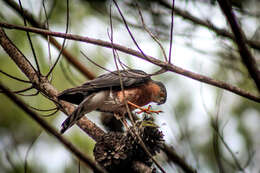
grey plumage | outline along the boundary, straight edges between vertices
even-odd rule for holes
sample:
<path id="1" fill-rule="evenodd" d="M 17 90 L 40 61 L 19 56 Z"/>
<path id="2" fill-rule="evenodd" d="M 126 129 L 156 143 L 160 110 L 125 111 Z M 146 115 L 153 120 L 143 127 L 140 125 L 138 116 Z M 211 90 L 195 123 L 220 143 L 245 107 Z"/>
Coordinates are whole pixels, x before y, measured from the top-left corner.
<path id="1" fill-rule="evenodd" d="M 93 80 L 87 82 L 80 86 L 73 88 L 68 89 L 62 92 L 58 95 L 58 99 L 64 100 L 74 104 L 77 104 L 78 106 L 75 110 L 62 124 L 61 134 L 63 133 L 69 128 L 73 125 L 85 114 L 95 110 L 105 112 L 111 112 L 123 115 L 127 112 L 126 111 L 124 104 L 117 94 L 121 92 L 121 86 L 120 79 L 118 71 L 114 71 L 100 76 Z M 122 83 L 127 92 L 125 93 L 129 93 L 128 98 L 130 102 L 131 98 L 134 104 L 136 101 L 139 105 L 143 106 L 151 102 L 155 102 L 159 104 L 163 104 L 166 100 L 167 94 L 165 87 L 161 82 L 152 81 L 151 77 L 144 72 L 140 70 L 122 70 L 120 71 Z M 152 87 L 155 87 L 156 94 L 152 93 L 154 92 Z"/>
<path id="2" fill-rule="evenodd" d="M 90 81 L 89 81 L 78 87 L 72 88 L 65 90 L 58 95 L 58 99 L 64 100 L 74 104 L 80 104 L 86 97 L 90 95 L 94 92 L 97 92 L 103 90 L 107 90 L 111 89 L 116 90 L 121 90 L 120 79 L 118 73 L 118 71 L 112 71 L 114 72 L 104 74 Z M 127 88 L 128 87 L 132 87 L 137 86 L 143 83 L 148 80 L 151 80 L 150 76 L 149 76 L 144 72 L 140 70 L 121 70 L 120 73 L 122 77 L 123 86 Z"/>
<path id="3" fill-rule="evenodd" d="M 112 71 L 114 72 L 104 74 L 90 81 L 89 81 L 78 87 L 72 88 L 65 90 L 58 95 L 58 99 L 64 100 L 69 102 L 75 104 L 79 105 L 75 110 L 62 124 L 61 134 L 63 133 L 72 126 L 85 114 L 97 109 L 102 103 L 103 105 L 104 100 L 109 93 L 109 90 L 113 89 L 114 90 L 121 90 L 120 79 L 118 71 Z M 146 73 L 140 70 L 121 70 L 120 72 L 123 85 L 125 88 L 137 86 L 151 79 Z M 104 96 L 101 98 L 97 96 Z"/>

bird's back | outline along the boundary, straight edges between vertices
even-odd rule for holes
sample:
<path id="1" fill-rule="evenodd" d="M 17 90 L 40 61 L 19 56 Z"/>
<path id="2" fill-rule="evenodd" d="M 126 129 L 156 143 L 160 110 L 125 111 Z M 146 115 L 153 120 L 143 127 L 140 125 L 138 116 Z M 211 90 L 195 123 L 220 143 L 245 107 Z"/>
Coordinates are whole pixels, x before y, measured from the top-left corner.
<path id="1" fill-rule="evenodd" d="M 100 76 L 95 79 L 88 81 L 82 85 L 74 88 L 72 88 L 65 90 L 58 95 L 58 99 L 64 100 L 74 104 L 80 104 L 84 99 L 85 98 L 94 92 L 98 92 L 103 90 L 107 90 L 111 89 L 116 90 L 121 90 L 121 84 L 119 75 L 118 71 L 112 71 L 114 72 L 107 73 Z M 135 87 L 142 84 L 147 81 L 151 79 L 144 71 L 132 69 L 133 70 L 121 70 L 120 73 L 122 82 L 124 87 L 127 88 Z"/>

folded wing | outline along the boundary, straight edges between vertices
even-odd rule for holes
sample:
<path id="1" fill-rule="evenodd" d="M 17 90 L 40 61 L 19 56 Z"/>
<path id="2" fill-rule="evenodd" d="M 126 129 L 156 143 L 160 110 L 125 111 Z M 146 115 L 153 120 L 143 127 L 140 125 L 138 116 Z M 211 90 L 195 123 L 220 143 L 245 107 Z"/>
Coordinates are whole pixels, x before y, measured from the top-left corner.
<path id="1" fill-rule="evenodd" d="M 74 104 L 80 104 L 84 99 L 85 98 L 91 94 L 91 93 L 96 92 L 103 90 L 113 89 L 114 90 L 121 90 L 120 79 L 118 71 L 114 71 L 114 72 L 104 74 L 100 76 L 93 80 L 87 82 L 80 86 L 73 88 L 72 88 L 65 90 L 58 95 L 58 99 L 64 100 Z M 140 85 L 151 79 L 144 71 L 138 70 L 121 70 L 120 72 L 123 85 L 125 88 L 134 87 Z"/>

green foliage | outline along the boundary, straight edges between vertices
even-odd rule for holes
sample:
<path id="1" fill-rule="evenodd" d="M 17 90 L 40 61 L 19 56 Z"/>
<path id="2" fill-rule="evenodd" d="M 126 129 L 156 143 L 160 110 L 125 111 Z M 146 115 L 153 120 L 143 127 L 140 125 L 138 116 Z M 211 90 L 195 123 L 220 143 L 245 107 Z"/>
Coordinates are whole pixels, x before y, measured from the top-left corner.
<path id="1" fill-rule="evenodd" d="M 77 147 L 80 150 L 87 155 L 91 155 L 93 158 L 93 152 L 94 144 L 95 144 L 89 137 L 84 134 L 86 133 L 81 133 L 76 132 L 72 133 L 69 137 L 72 142 L 73 140 L 73 142 Z"/>

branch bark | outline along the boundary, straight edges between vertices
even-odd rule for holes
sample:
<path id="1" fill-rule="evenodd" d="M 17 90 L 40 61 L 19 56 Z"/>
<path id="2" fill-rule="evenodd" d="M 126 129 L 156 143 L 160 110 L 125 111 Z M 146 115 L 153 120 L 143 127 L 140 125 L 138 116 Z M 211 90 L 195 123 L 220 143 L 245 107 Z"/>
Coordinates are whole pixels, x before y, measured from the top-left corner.
<path id="1" fill-rule="evenodd" d="M 35 112 L 29 109 L 25 103 L 17 97 L 8 89 L 3 85 L 0 82 L 0 88 L 7 97 L 8 97 L 18 106 L 25 112 L 34 120 L 44 129 L 57 139 L 59 141 L 69 150 L 79 159 L 88 166 L 90 166 L 93 170 L 94 171 L 100 173 L 105 173 L 107 172 L 98 165 L 92 159 L 85 155 L 80 151 L 73 145 L 63 137 L 52 127 L 45 121 Z"/>
<path id="2" fill-rule="evenodd" d="M 28 62 L 20 50 L 9 40 L 4 31 L 1 27 L 0 29 L 0 43 L 3 48 L 20 69 L 28 78 L 32 83 L 34 87 L 40 91 L 42 93 L 49 98 L 55 102 L 53 103 L 59 103 L 59 106 L 63 109 L 61 109 L 65 114 L 69 114 L 69 115 L 74 111 L 74 107 L 73 105 L 66 102 L 57 100 L 57 96 L 58 92 L 49 82 L 47 78 L 39 74 L 37 75 L 38 72 L 34 70 L 34 69 Z M 77 123 L 79 127 L 95 140 L 99 140 L 98 139 L 105 134 L 105 132 L 97 126 L 86 117 L 82 117 Z M 39 76 L 40 78 L 37 77 Z"/>
<path id="3" fill-rule="evenodd" d="M 260 72 L 257 67 L 257 64 L 254 58 L 246 44 L 246 39 L 245 35 L 243 31 L 239 25 L 235 15 L 233 11 L 232 12 L 232 7 L 229 1 L 227 0 L 218 0 L 218 2 L 220 6 L 222 11 L 226 17 L 227 21 L 228 21 L 233 33 L 234 33 L 235 39 L 236 40 L 234 40 L 238 47 L 242 61 L 246 67 L 250 75 L 254 81 L 257 87 L 259 92 L 260 92 Z"/>
<path id="4" fill-rule="evenodd" d="M 225 29 L 219 28 L 211 23 L 210 21 L 206 21 L 202 20 L 199 18 L 194 16 L 187 11 L 181 9 L 175 6 L 174 11 L 175 14 L 182 17 L 182 18 L 187 20 L 197 25 L 199 25 L 207 28 L 212 31 L 216 34 L 223 37 L 233 40 L 235 40 L 235 36 L 231 33 Z M 255 41 L 247 39 L 246 38 L 246 43 L 251 47 L 260 51 L 260 43 L 259 41 Z M 158 0 L 158 3 L 166 8 L 171 9 L 171 5 L 169 4 L 163 0 Z"/>
<path id="5" fill-rule="evenodd" d="M 4 2 L 14 9 L 20 16 L 25 18 L 26 20 L 30 22 L 31 25 L 37 28 L 46 29 L 45 25 L 42 24 L 35 20 L 32 14 L 28 11 L 24 9 L 22 13 L 20 6 L 14 1 L 12 0 L 4 0 Z M 87 78 L 90 79 L 94 79 L 96 75 L 89 70 L 80 62 L 68 51 L 64 48 L 62 52 L 63 56 L 77 69 Z M 51 37 L 49 39 L 50 43 L 54 45 L 60 52 L 62 48 L 62 47 L 55 38 Z M 44 38 L 47 39 L 46 35 Z"/>
<path id="6" fill-rule="evenodd" d="M 3 23 L 0 22 L 0 26 L 11 29 L 17 29 L 36 33 L 46 35 L 50 35 L 58 37 L 65 38 L 72 40 L 79 41 L 96 45 L 108 48 L 113 48 L 120 51 L 137 57 L 147 61 L 153 64 L 161 67 L 167 70 L 187 77 L 207 84 L 220 88 L 224 89 L 241 96 L 256 102 L 260 102 L 260 96 L 252 94 L 237 87 L 221 81 L 216 80 L 206 76 L 195 73 L 166 62 L 161 61 L 153 57 L 148 55 L 144 56 L 139 52 L 135 50 L 125 47 L 121 45 L 97 39 L 87 37 L 83 37 L 78 35 L 71 34 L 67 34 L 45 30 L 37 28 L 20 26 Z"/>
<path id="7" fill-rule="evenodd" d="M 61 110 L 66 114 L 70 114 L 74 111 L 74 106 L 66 102 L 57 100 L 57 96 L 58 92 L 49 82 L 47 78 L 38 74 L 37 76 L 37 71 L 35 71 L 33 67 L 27 62 L 24 56 L 20 50 L 9 40 L 2 28 L 0 28 L 0 44 L 3 48 L 17 65 L 20 69 L 28 78 L 32 82 L 33 86 L 50 99 L 54 101 L 55 104 L 59 103 L 59 105 L 62 109 Z M 57 138 L 70 150 L 80 159 L 83 159 L 83 162 L 86 162 L 86 158 L 69 143 L 65 140 L 62 136 L 51 127 L 43 120 L 39 118 L 37 114 L 31 110 L 25 105 L 16 97 L 6 89 L 0 84 L 0 88 L 19 106 L 35 120 L 47 131 L 49 132 Z M 80 128 L 96 141 L 100 140 L 102 136 L 104 136 L 105 132 L 97 126 L 86 117 L 82 117 L 77 124 Z M 140 163 L 133 163 L 133 167 L 140 171 L 146 170 L 150 170 L 144 165 Z M 95 168 L 95 164 L 90 163 L 94 170 L 97 170 L 97 172 L 106 172 L 99 169 L 99 167 Z M 37 77 L 40 76 L 40 78 Z"/>
<path id="8" fill-rule="evenodd" d="M 185 160 L 178 155 L 174 150 L 174 149 L 165 144 L 164 145 L 162 148 L 162 149 L 166 154 L 169 159 L 174 163 L 181 167 L 184 171 L 186 173 L 197 173 L 197 171 L 185 162 Z"/>

